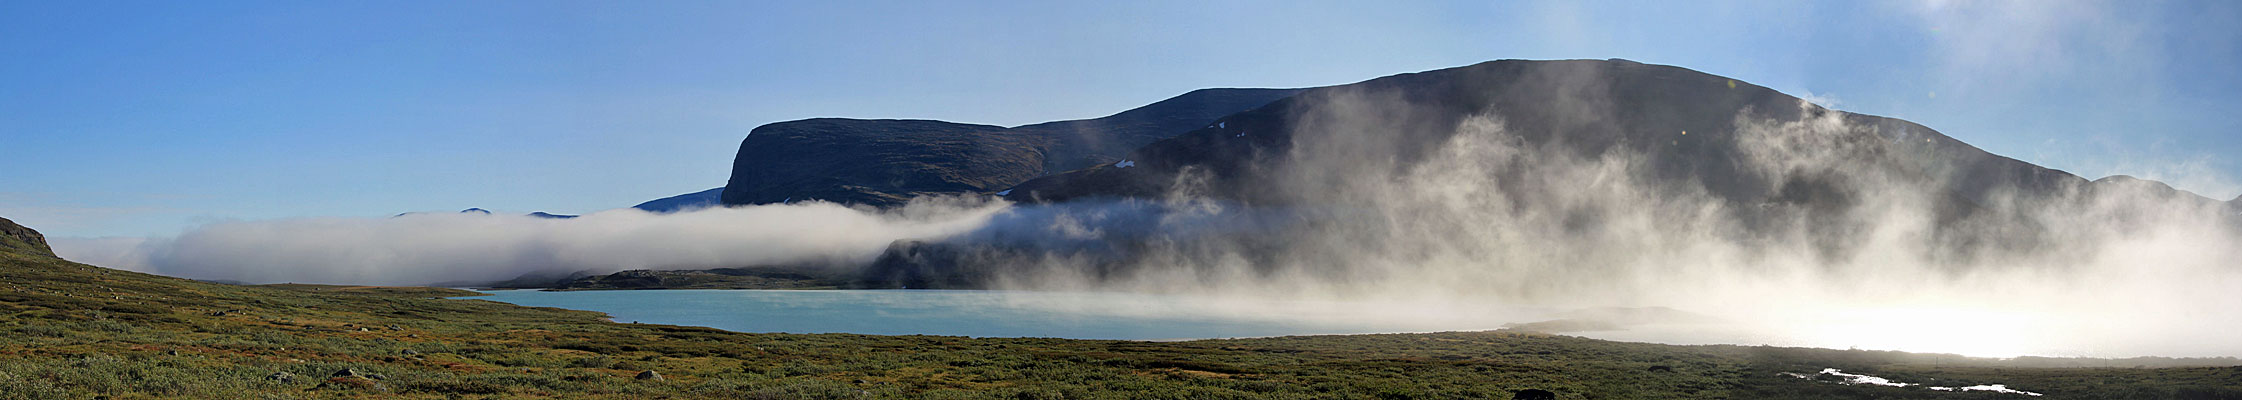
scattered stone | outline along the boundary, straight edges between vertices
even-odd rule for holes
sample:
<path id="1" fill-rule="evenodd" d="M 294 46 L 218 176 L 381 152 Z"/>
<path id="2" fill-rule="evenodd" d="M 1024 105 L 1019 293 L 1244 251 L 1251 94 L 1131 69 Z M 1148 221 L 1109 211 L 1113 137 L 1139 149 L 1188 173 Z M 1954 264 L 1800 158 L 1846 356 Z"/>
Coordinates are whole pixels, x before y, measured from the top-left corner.
<path id="1" fill-rule="evenodd" d="M 1527 389 L 1516 392 L 1512 398 L 1514 400 L 1554 400 L 1558 397 L 1552 392 L 1539 389 Z"/>
<path id="2" fill-rule="evenodd" d="M 400 353 L 404 355 L 416 355 L 421 354 L 417 351 L 412 349 L 403 349 Z"/>
<path id="3" fill-rule="evenodd" d="M 174 349 L 168 349 L 165 351 L 165 355 L 170 356 L 175 356 L 180 355 L 178 351 Z"/>
<path id="4" fill-rule="evenodd" d="M 642 380 L 665 381 L 664 377 L 658 373 L 652 370 L 646 370 L 636 375 L 634 379 Z"/>
<path id="5" fill-rule="evenodd" d="M 364 376 L 369 379 L 378 380 L 386 380 L 386 376 L 379 374 L 368 374 Z"/>
<path id="6" fill-rule="evenodd" d="M 266 379 L 271 380 L 278 381 L 282 383 L 292 383 L 295 379 L 295 375 L 287 372 L 277 372 L 267 376 Z"/>
<path id="7" fill-rule="evenodd" d="M 349 368 L 345 368 L 338 371 L 331 375 L 333 377 L 362 377 L 364 376 L 353 369 Z"/>
<path id="8" fill-rule="evenodd" d="M 867 380 L 861 379 L 857 379 L 852 382 L 859 385 L 863 384 L 867 384 L 868 382 Z"/>

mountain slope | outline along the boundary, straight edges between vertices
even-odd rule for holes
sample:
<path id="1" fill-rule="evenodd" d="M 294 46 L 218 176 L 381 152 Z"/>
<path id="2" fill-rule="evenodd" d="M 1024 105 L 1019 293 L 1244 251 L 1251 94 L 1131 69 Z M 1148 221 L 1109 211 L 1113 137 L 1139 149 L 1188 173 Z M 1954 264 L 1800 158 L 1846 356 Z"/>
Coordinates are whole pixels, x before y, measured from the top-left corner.
<path id="1" fill-rule="evenodd" d="M 706 190 L 647 201 L 634 206 L 631 208 L 652 212 L 663 213 L 708 207 L 720 204 L 723 187 L 719 187 Z"/>
<path id="2" fill-rule="evenodd" d="M 52 256 L 53 251 L 46 241 L 43 235 L 36 231 L 18 224 L 5 218 L 0 218 L 0 251 L 12 251 Z"/>
<path id="3" fill-rule="evenodd" d="M 811 199 L 892 207 L 920 195 L 996 192 L 1036 176 L 1110 161 L 1113 157 L 1144 144 L 1199 126 L 1212 118 L 1255 107 L 1296 92 L 1292 89 L 1203 89 L 1099 119 L 1051 122 L 1011 128 L 921 120 L 872 120 L 825 118 L 774 123 L 755 128 L 742 142 L 730 179 L 719 199 L 725 205 L 762 204 Z"/>

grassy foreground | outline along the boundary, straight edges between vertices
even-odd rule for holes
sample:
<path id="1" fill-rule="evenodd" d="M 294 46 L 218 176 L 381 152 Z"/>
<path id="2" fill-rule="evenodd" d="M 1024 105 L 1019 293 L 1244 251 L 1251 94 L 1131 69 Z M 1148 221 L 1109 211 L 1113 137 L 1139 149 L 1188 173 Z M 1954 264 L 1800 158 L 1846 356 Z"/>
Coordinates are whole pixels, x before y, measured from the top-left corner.
<path id="1" fill-rule="evenodd" d="M 2242 398 L 2242 368 L 2028 368 L 2005 362 L 1940 355 L 1763 347 L 1655 345 L 1511 332 L 1368 335 L 1160 342 L 849 335 L 742 334 L 703 328 L 604 322 L 600 313 L 437 298 L 472 294 L 450 289 L 296 285 L 240 286 L 207 283 L 86 266 L 39 254 L 0 251 L 0 398 L 793 398 L 1216 399 L 1275 398 L 1403 399 L 1511 398 L 1517 390 L 1542 389 L 1565 399 L 1684 398 L 2029 398 L 2023 395 L 1843 384 L 1785 376 L 1833 367 L 1902 381 L 1951 386 L 1997 383 L 2058 398 Z M 644 371 L 654 371 L 663 379 L 639 379 Z"/>

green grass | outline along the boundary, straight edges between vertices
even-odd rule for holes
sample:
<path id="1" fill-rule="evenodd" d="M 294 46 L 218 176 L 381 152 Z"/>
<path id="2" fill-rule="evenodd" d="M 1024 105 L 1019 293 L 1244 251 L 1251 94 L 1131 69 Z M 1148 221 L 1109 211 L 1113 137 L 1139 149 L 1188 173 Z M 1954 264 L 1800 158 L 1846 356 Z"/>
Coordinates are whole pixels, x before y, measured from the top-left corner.
<path id="1" fill-rule="evenodd" d="M 104 269 L 39 255 L 0 252 L 0 398 L 691 398 L 844 399 L 871 398 L 980 399 L 1413 399 L 1508 398 L 1517 390 L 1537 387 L 1570 399 L 1685 398 L 1861 398 L 2015 399 L 2024 396 L 1846 385 L 1780 376 L 1782 372 L 1812 373 L 1828 366 L 1901 380 L 1956 386 L 1994 382 L 2059 398 L 2242 398 L 2242 367 L 2034 368 L 2013 362 L 1906 353 L 1739 346 L 1679 346 L 1616 342 L 1517 332 L 1483 332 L 1295 337 L 1167 342 L 847 335 L 743 334 L 704 328 L 605 322 L 598 313 L 439 297 L 474 295 L 450 289 L 295 285 L 233 286 Z M 380 379 L 329 376 L 345 367 Z M 665 381 L 633 379 L 647 369 L 661 373 Z M 283 372 L 293 380 L 268 379 Z"/>

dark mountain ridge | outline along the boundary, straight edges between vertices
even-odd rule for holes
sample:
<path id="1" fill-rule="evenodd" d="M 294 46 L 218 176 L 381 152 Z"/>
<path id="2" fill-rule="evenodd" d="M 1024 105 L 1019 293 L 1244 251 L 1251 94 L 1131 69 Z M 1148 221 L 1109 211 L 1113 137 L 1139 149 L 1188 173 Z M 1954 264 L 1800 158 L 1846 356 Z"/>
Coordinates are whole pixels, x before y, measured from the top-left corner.
<path id="1" fill-rule="evenodd" d="M 847 204 L 894 206 L 921 195 L 983 193 L 999 191 L 1036 176 L 1108 162 L 1131 149 L 1208 122 L 1214 118 L 1259 106 L 1294 93 L 1297 89 L 1203 89 L 1103 118 L 1042 123 L 1010 128 L 927 120 L 879 120 L 820 118 L 774 123 L 755 128 L 742 142 L 730 179 L 719 199 L 723 205 L 765 204 L 814 199 Z"/>
<path id="2" fill-rule="evenodd" d="M 721 196 L 724 190 L 723 186 L 711 189 L 652 200 L 633 206 L 633 208 L 650 212 L 663 213 L 702 208 L 719 205 Z"/>

